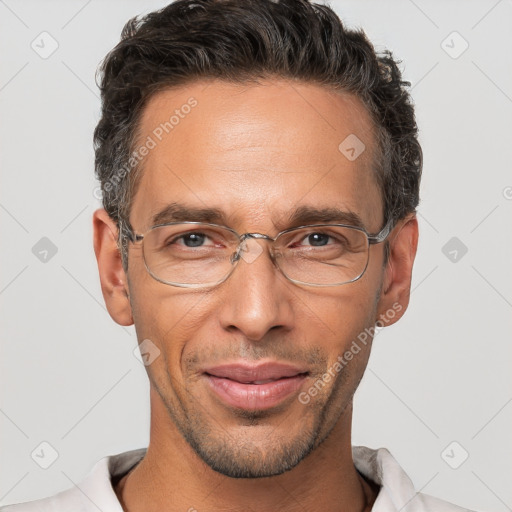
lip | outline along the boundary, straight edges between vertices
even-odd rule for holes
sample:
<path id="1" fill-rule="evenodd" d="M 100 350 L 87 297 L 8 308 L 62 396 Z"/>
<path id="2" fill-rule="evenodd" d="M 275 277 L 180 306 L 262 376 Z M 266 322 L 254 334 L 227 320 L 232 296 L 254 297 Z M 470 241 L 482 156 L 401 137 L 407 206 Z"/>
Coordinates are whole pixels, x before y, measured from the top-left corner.
<path id="1" fill-rule="evenodd" d="M 204 374 L 211 389 L 226 405 L 247 410 L 263 410 L 274 407 L 291 395 L 297 392 L 306 378 L 308 373 L 306 369 L 284 363 L 268 362 L 257 365 L 250 365 L 242 363 L 225 364 L 204 369 Z"/>

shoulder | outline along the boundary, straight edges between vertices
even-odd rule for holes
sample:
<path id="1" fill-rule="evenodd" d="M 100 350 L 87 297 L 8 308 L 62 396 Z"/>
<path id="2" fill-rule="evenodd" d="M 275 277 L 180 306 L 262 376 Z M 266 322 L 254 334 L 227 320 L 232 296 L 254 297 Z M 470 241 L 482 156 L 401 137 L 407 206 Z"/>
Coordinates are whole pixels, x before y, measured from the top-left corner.
<path id="1" fill-rule="evenodd" d="M 466 509 L 451 503 L 416 491 L 411 480 L 388 450 L 384 448 L 372 449 L 362 446 L 352 446 L 353 460 L 357 470 L 379 486 L 380 490 L 372 508 L 372 512 L 471 512 Z"/>
<path id="2" fill-rule="evenodd" d="M 470 510 L 432 496 L 420 493 L 418 493 L 407 508 L 405 510 L 412 512 L 425 512 L 429 511 L 434 512 L 474 512 Z"/>
<path id="3" fill-rule="evenodd" d="M 0 512 L 62 512 L 66 511 L 68 512 L 75 511 L 88 512 L 93 510 L 98 511 L 91 502 L 85 503 L 85 497 L 80 495 L 78 488 L 73 488 L 61 492 L 56 495 L 37 500 L 0 507 Z"/>
<path id="4" fill-rule="evenodd" d="M 145 449 L 139 449 L 119 454 L 105 457 L 98 461 L 89 473 L 79 484 L 58 493 L 52 496 L 32 501 L 0 507 L 0 512 L 96 512 L 100 510 L 106 512 L 123 512 L 112 485 L 112 477 L 121 475 L 141 460 L 145 453 Z"/>

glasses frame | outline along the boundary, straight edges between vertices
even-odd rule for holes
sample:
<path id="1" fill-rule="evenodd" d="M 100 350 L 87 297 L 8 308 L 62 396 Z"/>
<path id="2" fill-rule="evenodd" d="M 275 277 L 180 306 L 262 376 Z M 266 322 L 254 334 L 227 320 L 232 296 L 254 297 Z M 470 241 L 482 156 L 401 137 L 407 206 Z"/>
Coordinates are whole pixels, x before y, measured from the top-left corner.
<path id="1" fill-rule="evenodd" d="M 370 247 L 383 242 L 387 239 L 393 228 L 393 222 L 391 218 L 377 234 L 370 234 L 362 227 L 345 224 L 310 224 L 286 229 L 280 232 L 275 237 L 265 234 L 257 233 L 248 233 L 240 234 L 233 229 L 219 224 L 196 221 L 180 221 L 163 223 L 152 226 L 144 234 L 138 234 L 126 223 L 120 220 L 120 231 L 127 234 L 122 236 L 135 245 L 141 243 L 143 258 L 145 267 L 148 273 L 157 281 L 167 285 L 184 288 L 209 288 L 217 286 L 227 280 L 232 274 L 237 266 L 240 259 L 241 250 L 243 242 L 249 238 L 270 240 L 273 244 L 282 235 L 294 231 L 306 228 L 323 227 L 342 227 L 356 230 L 362 232 L 366 237 L 368 241 L 368 255 L 365 267 L 357 277 L 343 283 L 323 284 L 308 283 L 293 279 L 286 275 L 279 265 L 271 249 L 269 252 L 269 256 L 276 267 L 285 278 L 293 283 L 307 286 L 318 287 L 323 287 L 340 286 L 354 282 L 360 279 L 364 274 L 368 266 L 369 262 Z M 223 279 L 211 285 L 178 283 L 169 282 L 162 279 L 155 275 L 147 265 L 143 242 L 147 234 L 153 230 L 161 227 L 180 224 L 199 225 L 211 226 L 224 229 L 235 235 L 238 239 L 238 244 L 236 250 L 230 258 L 232 268 Z"/>

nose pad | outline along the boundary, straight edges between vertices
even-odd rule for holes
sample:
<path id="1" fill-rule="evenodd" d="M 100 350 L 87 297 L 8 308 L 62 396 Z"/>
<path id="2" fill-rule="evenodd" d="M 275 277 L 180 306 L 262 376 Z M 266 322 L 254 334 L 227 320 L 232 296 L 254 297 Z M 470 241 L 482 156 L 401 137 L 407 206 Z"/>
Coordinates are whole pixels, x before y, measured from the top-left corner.
<path id="1" fill-rule="evenodd" d="M 247 263 L 252 263 L 263 253 L 264 249 L 261 242 L 253 238 L 246 238 L 241 244 L 239 248 L 239 257 Z"/>
<path id="2" fill-rule="evenodd" d="M 264 240 L 260 241 L 254 237 L 247 236 L 240 244 L 236 252 L 232 254 L 229 261 L 233 264 L 237 263 L 241 259 L 248 263 L 253 263 L 264 251 L 263 241 Z M 270 254 L 271 260 L 274 261 L 274 258 L 271 250 Z"/>
<path id="3" fill-rule="evenodd" d="M 230 263 L 233 265 L 238 262 L 238 261 L 240 258 L 240 248 L 236 248 L 238 249 L 233 253 L 231 254 L 230 259 Z"/>

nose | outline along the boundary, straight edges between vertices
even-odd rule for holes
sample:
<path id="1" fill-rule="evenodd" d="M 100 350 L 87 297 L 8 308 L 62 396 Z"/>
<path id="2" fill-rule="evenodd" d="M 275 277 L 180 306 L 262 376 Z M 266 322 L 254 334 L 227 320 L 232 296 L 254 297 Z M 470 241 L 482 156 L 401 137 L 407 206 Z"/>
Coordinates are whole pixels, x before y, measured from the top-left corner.
<path id="1" fill-rule="evenodd" d="M 270 256 L 267 241 L 248 238 L 245 242 L 236 267 L 231 275 L 223 284 L 223 299 L 218 311 L 219 318 L 222 328 L 231 331 L 240 331 L 248 340 L 257 341 L 263 339 L 268 331 L 279 328 L 290 330 L 293 324 L 292 293 L 290 289 L 293 285 L 287 281 L 274 264 Z"/>

